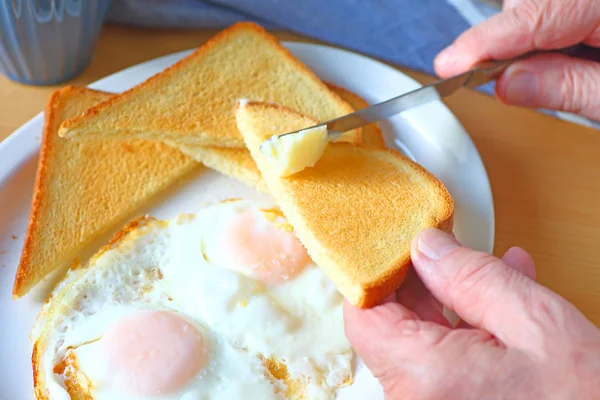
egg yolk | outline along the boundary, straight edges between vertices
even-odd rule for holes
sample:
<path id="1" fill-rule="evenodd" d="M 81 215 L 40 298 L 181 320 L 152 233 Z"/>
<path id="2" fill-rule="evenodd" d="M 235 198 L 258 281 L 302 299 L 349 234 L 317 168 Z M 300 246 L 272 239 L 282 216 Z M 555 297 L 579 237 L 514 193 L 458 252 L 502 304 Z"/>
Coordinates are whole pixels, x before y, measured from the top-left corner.
<path id="1" fill-rule="evenodd" d="M 310 260 L 305 249 L 293 232 L 282 228 L 277 223 L 268 221 L 261 213 L 249 211 L 245 211 L 238 214 L 227 223 L 220 239 L 222 252 L 229 263 L 244 271 L 249 276 L 266 283 L 278 283 L 292 278 L 298 274 Z"/>
<path id="2" fill-rule="evenodd" d="M 209 362 L 208 349 L 204 339 L 198 330 L 181 317 L 171 312 L 161 311 L 142 311 L 122 318 L 106 332 L 102 339 L 110 367 L 109 380 L 111 386 L 132 395 L 147 396 L 172 393 L 186 385 Z"/>

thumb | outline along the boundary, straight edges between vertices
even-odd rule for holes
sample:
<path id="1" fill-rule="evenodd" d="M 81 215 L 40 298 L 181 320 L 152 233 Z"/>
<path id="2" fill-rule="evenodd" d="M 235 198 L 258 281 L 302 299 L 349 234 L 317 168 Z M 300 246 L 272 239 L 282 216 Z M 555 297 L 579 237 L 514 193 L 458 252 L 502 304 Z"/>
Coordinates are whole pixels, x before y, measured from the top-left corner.
<path id="1" fill-rule="evenodd" d="M 515 63 L 509 67 L 497 82 L 496 89 L 497 96 L 503 101 L 515 105 L 565 111 L 580 114 L 596 120 L 600 120 L 600 63 L 586 60 L 579 60 L 560 55 L 541 55 Z"/>

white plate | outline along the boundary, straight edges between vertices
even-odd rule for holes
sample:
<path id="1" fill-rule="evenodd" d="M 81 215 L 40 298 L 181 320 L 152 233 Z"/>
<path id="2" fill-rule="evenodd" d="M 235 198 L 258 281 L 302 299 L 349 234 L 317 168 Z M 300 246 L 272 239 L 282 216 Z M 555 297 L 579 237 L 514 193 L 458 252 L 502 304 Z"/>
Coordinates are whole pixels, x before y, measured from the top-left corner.
<path id="1" fill-rule="evenodd" d="M 12 283 L 19 257 L 26 228 L 44 116 L 40 113 L 0 144 L 0 399 L 32 399 L 31 348 L 28 335 L 45 293 L 43 285 L 33 293 L 18 301 L 11 300 Z M 454 197 L 456 204 L 455 235 L 467 245 L 485 251 L 493 251 L 494 215 L 491 191 L 486 172 L 479 155 L 468 135 L 450 111 L 439 101 L 407 112 L 381 124 L 388 146 L 398 147 L 442 180 Z M 288 48 L 323 79 L 353 91 L 371 103 L 382 101 L 418 87 L 418 83 L 397 70 L 371 59 L 348 51 L 310 44 L 285 43 Z M 169 218 L 179 213 L 196 211 L 201 201 L 214 201 L 233 196 L 261 197 L 258 193 L 212 171 L 204 171 L 173 190 L 155 204 L 139 211 L 135 215 L 147 212 L 160 218 Z M 186 51 L 146 62 L 119 72 L 90 85 L 94 89 L 119 92 L 134 86 L 190 53 Z M 344 399 L 383 398 L 380 388 L 365 368 L 357 374 L 357 382 L 343 393 Z M 109 234 L 85 251 L 97 248 Z"/>

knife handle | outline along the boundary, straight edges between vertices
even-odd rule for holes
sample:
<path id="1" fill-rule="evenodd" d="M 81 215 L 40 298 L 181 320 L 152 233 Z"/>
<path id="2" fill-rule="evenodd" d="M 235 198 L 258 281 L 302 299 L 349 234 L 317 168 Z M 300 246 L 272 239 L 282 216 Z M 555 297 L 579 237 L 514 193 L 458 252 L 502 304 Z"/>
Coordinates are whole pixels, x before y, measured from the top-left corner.
<path id="1" fill-rule="evenodd" d="M 465 83 L 464 87 L 474 88 L 494 80 L 498 78 L 505 70 L 510 65 L 516 61 L 525 59 L 540 54 L 560 54 L 579 59 L 600 62 L 600 49 L 583 44 L 579 44 L 567 48 L 556 50 L 536 50 L 510 59 L 500 60 L 493 60 L 483 61 L 477 64 L 473 69 L 473 73 Z"/>

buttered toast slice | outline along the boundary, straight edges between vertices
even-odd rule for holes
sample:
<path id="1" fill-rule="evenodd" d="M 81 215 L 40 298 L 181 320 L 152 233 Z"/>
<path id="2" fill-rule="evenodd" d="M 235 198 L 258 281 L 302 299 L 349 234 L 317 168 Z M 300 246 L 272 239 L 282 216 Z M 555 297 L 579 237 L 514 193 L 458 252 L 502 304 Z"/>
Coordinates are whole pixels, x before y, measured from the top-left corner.
<path id="1" fill-rule="evenodd" d="M 238 149 L 211 147 L 171 142 L 169 144 L 201 163 L 225 175 L 235 179 L 262 192 L 268 193 L 268 190 L 255 163 L 247 149 Z M 367 147 L 385 148 L 385 143 L 381 132 L 377 124 L 375 123 L 364 127 L 360 137 L 359 143 Z M 368 103 L 362 98 L 356 94 L 344 88 L 326 83 L 330 90 L 334 91 L 356 111 L 368 107 Z"/>
<path id="2" fill-rule="evenodd" d="M 52 93 L 45 111 L 45 122 L 28 228 L 20 261 L 14 282 L 13 297 L 18 298 L 24 295 L 49 273 L 73 260 L 82 248 L 149 199 L 186 174 L 202 166 L 179 151 L 161 143 L 134 141 L 126 143 L 105 140 L 73 141 L 60 138 L 57 132 L 62 121 L 84 111 L 90 107 L 111 97 L 111 94 L 81 88 L 67 87 Z"/>
<path id="3" fill-rule="evenodd" d="M 329 143 L 317 164 L 285 179 L 277 176 L 271 170 L 269 162 L 259 150 L 260 143 L 273 135 L 294 131 L 313 126 L 316 121 L 297 112 L 280 106 L 263 103 L 251 102 L 237 107 L 236 116 L 238 126 L 269 190 L 294 228 L 298 237 L 312 258 L 333 280 L 342 294 L 354 305 L 363 308 L 376 305 L 402 283 L 410 264 L 410 247 L 412 239 L 421 230 L 428 227 L 436 227 L 449 232 L 452 227 L 454 204 L 449 192 L 434 176 L 398 152 L 385 149 L 375 149 L 344 143 Z"/>
<path id="4" fill-rule="evenodd" d="M 337 95 L 328 89 L 313 72 L 298 60 L 271 35 L 254 23 L 240 22 L 222 31 L 186 58 L 127 91 L 95 106 L 62 124 L 60 131 L 60 136 L 72 138 L 79 136 L 126 139 L 134 138 L 232 148 L 245 148 L 244 143 L 237 129 L 234 114 L 236 102 L 241 99 L 275 102 L 298 110 L 319 120 L 325 121 L 352 112 L 352 108 Z M 346 135 L 346 140 L 355 141 L 360 133 L 359 129 Z"/>

